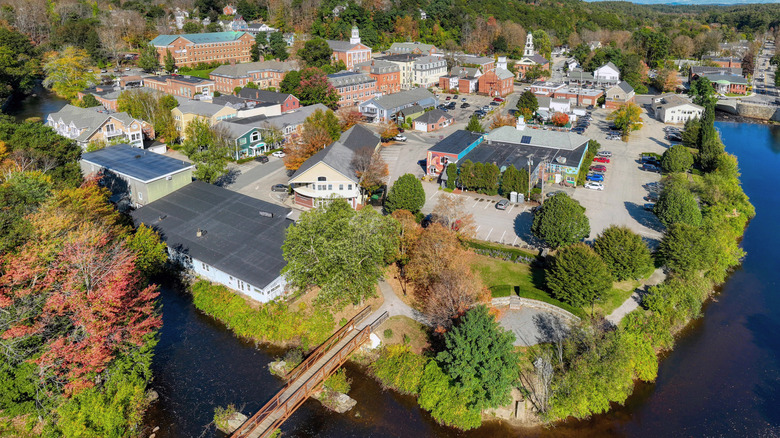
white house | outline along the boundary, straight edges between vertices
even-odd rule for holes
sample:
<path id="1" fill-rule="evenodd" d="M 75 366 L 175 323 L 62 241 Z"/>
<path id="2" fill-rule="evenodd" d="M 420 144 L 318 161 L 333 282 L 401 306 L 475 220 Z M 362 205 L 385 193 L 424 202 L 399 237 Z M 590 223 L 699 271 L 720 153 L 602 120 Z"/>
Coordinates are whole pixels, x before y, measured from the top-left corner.
<path id="1" fill-rule="evenodd" d="M 567 68 L 568 71 L 571 71 L 575 69 L 580 67 L 580 65 L 578 61 L 574 57 L 570 57 L 565 61 Z"/>
<path id="2" fill-rule="evenodd" d="M 687 99 L 679 95 L 668 93 L 653 98 L 653 107 L 655 118 L 664 123 L 685 123 L 688 119 L 701 118 L 704 109 L 701 106 L 694 104 Z"/>
<path id="3" fill-rule="evenodd" d="M 118 139 L 123 139 L 125 143 L 138 148 L 143 148 L 143 123 L 129 116 L 126 112 L 110 113 L 101 106 L 94 108 L 81 108 L 68 104 L 58 111 L 47 116 L 46 125 L 51 127 L 60 135 L 76 141 L 84 149 L 92 142 L 108 142 Z"/>
<path id="4" fill-rule="evenodd" d="M 445 59 L 441 57 L 431 56 L 423 56 L 416 59 L 413 64 L 413 83 L 425 88 L 438 85 L 440 77 L 447 74 L 447 63 Z"/>
<path id="5" fill-rule="evenodd" d="M 293 223 L 288 219 L 289 209 L 200 181 L 195 181 L 131 213 L 136 225 L 143 224 L 158 231 L 167 245 L 170 259 L 198 276 L 237 291 L 261 303 L 269 302 L 285 293 L 287 282 L 280 272 L 286 263 L 281 249 L 287 227 Z"/>
<path id="6" fill-rule="evenodd" d="M 569 99 L 557 98 L 552 98 L 545 96 L 538 96 L 537 98 L 539 106 L 539 110 L 545 110 L 551 113 L 560 112 L 567 114 L 571 113 L 571 103 Z"/>
<path id="7" fill-rule="evenodd" d="M 454 121 L 454 118 L 446 112 L 439 109 L 433 109 L 422 114 L 414 120 L 414 129 L 423 132 L 430 132 L 447 127 Z"/>
<path id="8" fill-rule="evenodd" d="M 620 70 L 611 62 L 609 62 L 604 65 L 598 68 L 593 72 L 593 76 L 596 82 L 607 83 L 618 82 L 620 77 Z"/>
<path id="9" fill-rule="evenodd" d="M 418 105 L 423 109 L 431 107 L 435 107 L 438 103 L 437 99 L 431 92 L 424 88 L 415 88 L 413 89 L 373 98 L 360 104 L 359 109 L 364 116 L 378 122 L 391 120 L 395 116 L 402 110 Z"/>

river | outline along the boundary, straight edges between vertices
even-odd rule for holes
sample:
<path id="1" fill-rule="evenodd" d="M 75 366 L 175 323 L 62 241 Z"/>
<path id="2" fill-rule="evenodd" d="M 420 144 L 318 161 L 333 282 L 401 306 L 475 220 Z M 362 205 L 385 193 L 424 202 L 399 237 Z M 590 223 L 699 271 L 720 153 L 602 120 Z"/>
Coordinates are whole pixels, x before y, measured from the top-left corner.
<path id="1" fill-rule="evenodd" d="M 780 193 L 770 179 L 780 168 L 780 127 L 756 124 L 717 122 L 727 151 L 739 157 L 744 187 L 758 213 L 748 226 L 742 244 L 747 253 L 743 265 L 732 274 L 713 300 L 705 305 L 704 317 L 692 323 L 681 335 L 674 350 L 662 361 L 655 384 L 639 384 L 625 405 L 586 421 L 567 422 L 552 429 L 514 429 L 498 422 L 488 423 L 478 430 L 463 433 L 439 426 L 417 406 L 414 399 L 383 390 L 356 366 L 347 365 L 347 375 L 354 380 L 350 394 L 359 404 L 346 415 L 332 414 L 310 399 L 282 426 L 286 437 L 516 437 L 665 437 L 686 436 L 761 437 L 780 436 L 780 275 Z M 162 285 L 163 325 L 153 365 L 153 387 L 161 397 L 151 405 L 145 419 L 147 430 L 159 425 L 156 437 L 209 437 L 222 435 L 209 426 L 215 407 L 232 403 L 245 413 L 253 412 L 276 393 L 283 383 L 268 373 L 267 364 L 280 352 L 237 339 L 226 327 L 197 311 L 188 295 L 172 284 Z M 65 103 L 44 94 L 8 108 L 20 118 L 43 116 Z"/>

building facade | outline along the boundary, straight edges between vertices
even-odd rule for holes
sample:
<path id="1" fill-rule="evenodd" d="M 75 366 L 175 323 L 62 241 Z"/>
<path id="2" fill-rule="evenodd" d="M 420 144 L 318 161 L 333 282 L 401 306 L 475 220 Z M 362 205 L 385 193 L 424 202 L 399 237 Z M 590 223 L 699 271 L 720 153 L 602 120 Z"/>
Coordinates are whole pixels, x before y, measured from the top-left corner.
<path id="1" fill-rule="evenodd" d="M 418 131 L 427 132 L 432 132 L 449 126 L 455 120 L 451 115 L 439 109 L 435 109 L 425 112 L 414 120 L 414 129 Z"/>
<path id="2" fill-rule="evenodd" d="M 672 123 L 679 124 L 695 118 L 701 118 L 703 111 L 703 107 L 694 104 L 684 97 L 670 93 L 653 98 L 653 109 L 655 118 L 664 123 Z"/>
<path id="3" fill-rule="evenodd" d="M 335 74 L 327 75 L 328 81 L 336 90 L 340 96 L 339 101 L 339 107 L 345 107 L 354 106 L 381 94 L 377 92 L 377 81 L 369 75 L 362 73 L 343 71 Z"/>
<path id="4" fill-rule="evenodd" d="M 227 62 L 251 62 L 251 48 L 254 43 L 254 38 L 246 32 L 217 32 L 213 33 L 170 35 L 159 35 L 149 43 L 157 49 L 159 59 L 164 60 L 168 51 L 173 55 L 177 67 L 198 65 L 198 63 Z"/>
<path id="5" fill-rule="evenodd" d="M 438 85 L 439 81 L 439 78 L 447 73 L 447 62 L 443 58 L 432 56 L 424 56 L 416 59 L 413 64 L 413 83 L 421 87 L 432 87 Z"/>
<path id="6" fill-rule="evenodd" d="M 609 109 L 614 109 L 626 104 L 634 102 L 635 98 L 635 90 L 626 82 L 621 80 L 618 84 L 607 89 L 606 94 L 605 107 Z"/>
<path id="7" fill-rule="evenodd" d="M 401 91 L 401 75 L 399 65 L 383 60 L 373 59 L 370 61 L 356 64 L 356 69 L 368 74 L 377 81 L 376 90 L 378 94 L 385 95 L 395 93 Z"/>
<path id="8" fill-rule="evenodd" d="M 101 109 L 76 107 L 68 104 L 60 110 L 47 116 L 46 125 L 54 129 L 58 134 L 75 141 L 85 150 L 90 143 L 97 142 L 109 142 L 120 139 L 137 148 L 143 148 L 143 128 L 144 122 L 134 119 L 125 112 L 117 113 L 109 113 Z"/>
<path id="9" fill-rule="evenodd" d="M 245 87 L 249 82 L 253 82 L 261 89 L 273 88 L 278 89 L 285 75 L 290 71 L 299 69 L 296 61 L 262 61 L 239 64 L 231 64 L 223 65 L 218 67 L 210 73 L 209 77 L 215 84 L 216 90 L 224 94 L 232 94 L 236 87 Z"/>
<path id="10" fill-rule="evenodd" d="M 291 94 L 285 93 L 280 93 L 258 89 L 244 88 L 239 92 L 238 97 L 255 103 L 274 104 L 279 104 L 281 113 L 284 113 L 296 110 L 300 107 L 300 102 L 298 98 Z"/>
<path id="11" fill-rule="evenodd" d="M 356 64 L 365 62 L 371 59 L 371 48 L 361 43 L 358 27 L 353 26 L 351 33 L 351 37 L 349 42 L 344 41 L 326 40 L 329 46 L 333 52 L 331 56 L 334 62 L 343 61 L 347 70 L 352 70 Z"/>
<path id="12" fill-rule="evenodd" d="M 427 175 L 440 175 L 446 182 L 446 173 L 443 172 L 449 164 L 454 163 L 456 164 L 483 141 L 484 135 L 479 133 L 475 133 L 465 130 L 458 130 L 443 139 L 429 149 L 426 156 L 426 171 Z"/>
<path id="13" fill-rule="evenodd" d="M 480 94 L 496 97 L 505 97 L 514 91 L 514 81 L 515 77 L 512 73 L 505 69 L 497 68 L 498 69 L 491 70 L 479 77 L 478 81 Z"/>
<path id="14" fill-rule="evenodd" d="M 153 76 L 147 77 L 144 81 L 145 87 L 162 92 L 163 93 L 190 99 L 198 95 L 206 97 L 212 97 L 215 89 L 215 83 L 211 80 L 201 78 L 192 76 L 168 75 L 164 76 Z"/>
<path id="15" fill-rule="evenodd" d="M 366 117 L 371 119 L 376 122 L 383 122 L 391 120 L 395 120 L 398 114 L 409 108 L 416 106 L 420 106 L 420 111 L 430 107 L 436 107 L 438 103 L 436 96 L 425 88 L 415 88 L 415 89 L 403 91 L 398 93 L 377 97 L 364 102 L 359 105 L 360 112 Z M 408 113 L 404 116 L 410 116 Z"/>
<path id="16" fill-rule="evenodd" d="M 416 54 L 428 56 L 431 56 L 437 53 L 437 49 L 434 45 L 417 42 L 394 42 L 387 51 L 388 54 Z"/>
<path id="17" fill-rule="evenodd" d="M 222 106 L 200 101 L 192 101 L 181 104 L 171 111 L 173 116 L 176 129 L 182 139 L 186 139 L 186 130 L 189 123 L 197 118 L 205 119 L 209 121 L 210 127 L 221 121 L 233 119 L 237 117 L 237 109 L 226 106 Z"/>

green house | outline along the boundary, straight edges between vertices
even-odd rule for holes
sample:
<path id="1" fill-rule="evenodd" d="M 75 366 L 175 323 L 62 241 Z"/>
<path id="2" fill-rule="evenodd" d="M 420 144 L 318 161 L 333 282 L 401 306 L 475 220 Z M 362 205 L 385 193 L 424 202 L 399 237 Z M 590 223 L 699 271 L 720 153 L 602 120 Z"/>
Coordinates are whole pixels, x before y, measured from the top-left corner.
<path id="1" fill-rule="evenodd" d="M 240 160 L 238 159 L 249 158 L 264 154 L 270 150 L 271 146 L 264 141 L 264 130 L 259 128 L 226 121 L 222 121 L 215 125 L 216 130 L 229 138 L 233 142 L 234 149 L 231 154 L 233 159 Z"/>

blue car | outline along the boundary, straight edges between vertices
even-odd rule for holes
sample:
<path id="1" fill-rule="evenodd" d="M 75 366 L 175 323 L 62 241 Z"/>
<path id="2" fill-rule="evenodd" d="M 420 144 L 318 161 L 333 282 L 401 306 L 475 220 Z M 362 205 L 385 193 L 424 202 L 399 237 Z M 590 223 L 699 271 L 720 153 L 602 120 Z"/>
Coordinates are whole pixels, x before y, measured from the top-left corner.
<path id="1" fill-rule="evenodd" d="M 588 174 L 586 178 L 587 181 L 602 182 L 604 181 L 604 176 L 600 174 Z"/>

